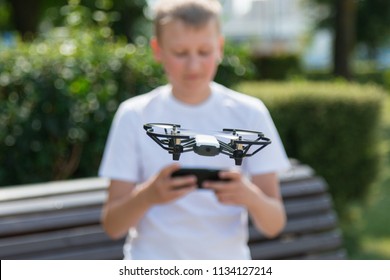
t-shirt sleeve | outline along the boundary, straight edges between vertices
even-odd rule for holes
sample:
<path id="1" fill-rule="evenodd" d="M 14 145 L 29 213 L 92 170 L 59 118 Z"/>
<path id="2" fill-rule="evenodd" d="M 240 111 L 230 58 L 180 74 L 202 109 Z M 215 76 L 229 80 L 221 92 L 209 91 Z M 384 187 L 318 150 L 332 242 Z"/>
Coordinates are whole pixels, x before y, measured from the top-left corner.
<path id="1" fill-rule="evenodd" d="M 259 100 L 257 101 L 256 107 L 251 118 L 251 122 L 250 127 L 255 128 L 259 131 L 263 132 L 265 137 L 269 138 L 272 142 L 267 146 L 254 155 L 245 159 L 244 163 L 248 172 L 250 175 L 263 174 L 273 172 L 282 172 L 286 170 L 290 167 L 290 162 L 287 156 L 281 139 L 269 112 L 265 105 Z M 258 146 L 253 145 L 249 151 L 249 152 L 253 152 Z"/>
<path id="2" fill-rule="evenodd" d="M 122 103 L 115 115 L 110 129 L 105 148 L 99 170 L 99 176 L 119 180 L 127 181 L 135 183 L 139 181 L 139 175 L 137 161 L 138 163 L 138 155 L 137 151 L 138 147 L 137 134 L 138 129 L 136 124 L 137 120 L 136 113 L 130 110 Z"/>

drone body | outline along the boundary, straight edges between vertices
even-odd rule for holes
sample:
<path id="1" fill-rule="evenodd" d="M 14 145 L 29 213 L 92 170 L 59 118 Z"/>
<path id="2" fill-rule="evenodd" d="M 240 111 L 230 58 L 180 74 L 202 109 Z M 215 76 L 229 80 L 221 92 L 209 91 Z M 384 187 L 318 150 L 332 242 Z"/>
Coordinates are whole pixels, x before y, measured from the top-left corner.
<path id="1" fill-rule="evenodd" d="M 193 148 L 195 153 L 199 155 L 206 156 L 215 156 L 219 154 L 220 152 L 220 145 L 216 137 L 211 135 L 196 135 L 195 138 L 195 144 Z"/>
<path id="2" fill-rule="evenodd" d="M 181 129 L 180 125 L 163 123 L 150 123 L 144 125 L 147 135 L 157 143 L 161 147 L 173 155 L 173 160 L 179 160 L 182 153 L 192 151 L 201 156 L 215 156 L 221 153 L 226 155 L 235 160 L 235 165 L 241 165 L 244 157 L 252 156 L 264 148 L 271 143 L 270 139 L 265 137 L 263 133 L 257 131 L 238 129 L 223 129 L 222 131 L 210 134 L 204 134 L 185 129 Z M 248 152 L 252 145 L 256 146 L 256 149 L 252 152 Z M 223 138 L 227 140 L 227 142 L 218 139 Z M 160 132 L 157 130 L 163 130 Z"/>

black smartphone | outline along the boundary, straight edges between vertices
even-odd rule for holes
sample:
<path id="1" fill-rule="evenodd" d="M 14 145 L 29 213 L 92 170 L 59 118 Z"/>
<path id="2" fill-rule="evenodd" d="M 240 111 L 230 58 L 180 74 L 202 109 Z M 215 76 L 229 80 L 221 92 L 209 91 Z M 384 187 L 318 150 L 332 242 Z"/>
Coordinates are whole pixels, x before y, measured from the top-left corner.
<path id="1" fill-rule="evenodd" d="M 219 176 L 219 172 L 222 170 L 216 169 L 210 169 L 186 168 L 182 168 L 172 173 L 172 177 L 182 176 L 189 175 L 194 175 L 198 178 L 197 179 L 198 188 L 202 188 L 202 183 L 205 181 L 220 181 L 218 180 L 229 181 L 226 179 L 221 179 Z"/>

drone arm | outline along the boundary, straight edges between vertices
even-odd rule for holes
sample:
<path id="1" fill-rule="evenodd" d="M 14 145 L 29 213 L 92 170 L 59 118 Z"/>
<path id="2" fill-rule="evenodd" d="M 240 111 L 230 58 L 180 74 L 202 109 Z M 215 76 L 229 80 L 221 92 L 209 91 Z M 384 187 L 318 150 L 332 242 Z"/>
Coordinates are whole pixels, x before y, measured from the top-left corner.
<path id="1" fill-rule="evenodd" d="M 191 147 L 196 144 L 196 141 L 193 139 L 192 139 L 188 141 L 183 144 L 183 148 L 186 148 Z"/>
<path id="2" fill-rule="evenodd" d="M 244 152 L 244 156 L 248 157 L 251 156 L 252 156 L 260 151 L 266 147 L 268 145 L 265 145 L 261 146 L 261 147 L 257 149 L 253 152 L 249 154 L 248 155 L 247 151 Z"/>
<path id="3" fill-rule="evenodd" d="M 251 143 L 245 147 L 244 152 L 244 156 L 246 156 L 248 157 L 253 155 L 257 153 L 261 150 L 263 149 L 270 144 L 271 144 L 271 140 L 268 138 L 264 137 L 260 137 L 256 140 L 264 140 L 261 142 L 257 142 Z M 253 152 L 249 154 L 248 155 L 248 151 L 252 145 L 261 145 L 260 147 Z"/>
<path id="4" fill-rule="evenodd" d="M 182 149 L 180 153 L 182 153 L 186 152 L 193 151 L 193 146 L 195 143 L 196 142 L 192 139 L 188 140 L 186 140 L 182 141 Z"/>
<path id="5" fill-rule="evenodd" d="M 230 156 L 232 156 L 234 152 L 234 149 L 229 145 L 224 142 L 220 141 L 218 141 L 221 147 L 220 153 L 221 152 L 223 154 Z"/>
<path id="6" fill-rule="evenodd" d="M 147 134 L 151 137 L 151 139 L 154 141 L 162 148 L 166 150 L 171 151 L 171 148 L 166 146 L 162 144 L 163 142 L 164 141 L 160 139 L 156 136 L 152 134 L 148 134 L 150 133 Z"/>

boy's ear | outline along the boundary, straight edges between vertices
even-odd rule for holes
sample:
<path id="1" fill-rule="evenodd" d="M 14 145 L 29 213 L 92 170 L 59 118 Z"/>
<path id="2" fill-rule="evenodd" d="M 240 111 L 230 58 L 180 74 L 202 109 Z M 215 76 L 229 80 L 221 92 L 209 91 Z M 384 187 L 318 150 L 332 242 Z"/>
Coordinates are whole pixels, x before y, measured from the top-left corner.
<path id="1" fill-rule="evenodd" d="M 152 49 L 154 57 L 157 62 L 161 62 L 161 49 L 157 38 L 156 37 L 152 37 L 150 41 L 150 45 Z"/>

